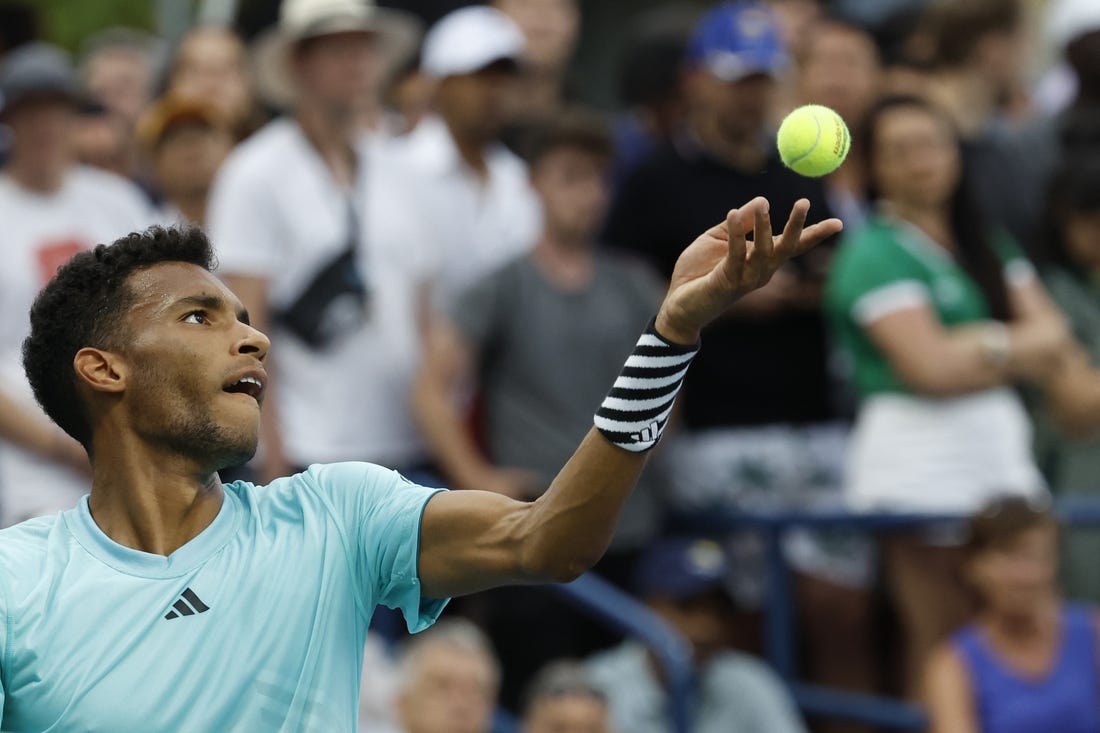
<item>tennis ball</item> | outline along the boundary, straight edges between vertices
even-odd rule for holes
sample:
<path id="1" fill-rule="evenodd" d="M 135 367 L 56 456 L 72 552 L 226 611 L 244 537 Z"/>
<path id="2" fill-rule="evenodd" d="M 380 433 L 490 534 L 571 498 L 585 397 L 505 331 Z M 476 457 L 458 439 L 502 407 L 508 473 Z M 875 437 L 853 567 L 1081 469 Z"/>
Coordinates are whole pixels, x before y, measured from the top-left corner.
<path id="1" fill-rule="evenodd" d="M 820 177 L 832 172 L 842 164 L 850 148 L 850 133 L 843 119 L 832 109 L 819 105 L 806 105 L 796 109 L 786 116 L 778 130 L 777 145 L 783 163 L 798 174 L 810 177 Z"/>

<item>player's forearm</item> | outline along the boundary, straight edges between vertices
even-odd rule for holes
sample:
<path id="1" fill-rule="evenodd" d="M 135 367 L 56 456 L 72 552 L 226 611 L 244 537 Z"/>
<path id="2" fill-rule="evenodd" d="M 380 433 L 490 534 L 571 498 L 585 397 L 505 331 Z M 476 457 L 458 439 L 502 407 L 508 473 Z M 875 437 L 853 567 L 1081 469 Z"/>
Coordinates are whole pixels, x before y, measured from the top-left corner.
<path id="1" fill-rule="evenodd" d="M 531 505 L 523 520 L 522 565 L 527 576 L 562 582 L 574 579 L 597 562 L 609 545 L 620 513 L 646 462 L 647 453 L 633 453 L 614 446 L 593 427 L 544 494 Z"/>

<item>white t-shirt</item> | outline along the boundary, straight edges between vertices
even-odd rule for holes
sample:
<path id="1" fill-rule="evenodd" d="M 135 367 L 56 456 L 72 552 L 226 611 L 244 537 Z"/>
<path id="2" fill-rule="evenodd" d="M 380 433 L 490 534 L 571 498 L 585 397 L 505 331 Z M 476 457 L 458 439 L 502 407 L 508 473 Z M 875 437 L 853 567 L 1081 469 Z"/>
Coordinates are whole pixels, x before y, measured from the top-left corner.
<path id="1" fill-rule="evenodd" d="M 74 167 L 68 172 L 60 190 L 50 195 L 26 190 L 7 175 L 0 174 L 0 237 L 3 265 L 0 269 L 0 388 L 27 408 L 39 411 L 22 368 L 21 345 L 29 330 L 29 312 L 34 298 L 61 265 L 78 252 L 100 243 L 109 243 L 133 231 L 141 230 L 153 223 L 152 210 L 139 189 L 121 177 L 92 168 Z M 12 445 L 0 442 L 0 526 L 31 516 L 71 508 L 88 488 L 87 481 L 65 468 L 49 463 Z"/>
<path id="2" fill-rule="evenodd" d="M 437 302 L 445 305 L 484 276 L 533 248 L 543 227 L 541 204 L 531 186 L 526 164 L 502 145 L 493 145 L 486 151 L 487 177 L 483 180 L 463 161 L 445 123 L 437 117 L 427 117 L 408 135 L 393 142 L 393 155 L 417 177 L 416 191 L 421 214 L 434 231 L 434 240 L 440 248 L 441 269 L 434 285 L 438 296 Z"/>
<path id="3" fill-rule="evenodd" d="M 314 350 L 276 323 L 272 323 L 272 356 L 281 432 L 287 458 L 296 465 L 358 460 L 401 466 L 420 460 L 424 452 L 408 408 L 410 384 L 420 359 L 417 307 L 418 290 L 437 266 L 402 174 L 378 149 L 380 142 L 364 140 L 360 148 L 359 179 L 354 197 L 361 229 L 357 263 L 370 291 L 369 319 L 364 325 L 324 350 Z M 218 175 L 209 204 L 208 223 L 221 274 L 267 278 L 271 310 L 287 307 L 305 289 L 316 272 L 347 246 L 349 194 L 334 181 L 327 167 L 292 119 L 274 120 L 233 152 Z"/>

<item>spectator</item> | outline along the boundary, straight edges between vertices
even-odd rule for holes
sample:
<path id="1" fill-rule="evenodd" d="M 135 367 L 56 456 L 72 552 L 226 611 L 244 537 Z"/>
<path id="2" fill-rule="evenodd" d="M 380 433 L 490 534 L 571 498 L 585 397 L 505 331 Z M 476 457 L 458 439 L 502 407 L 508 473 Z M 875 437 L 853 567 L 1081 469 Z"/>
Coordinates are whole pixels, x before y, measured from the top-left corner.
<path id="1" fill-rule="evenodd" d="M 722 587 L 730 568 L 719 545 L 705 540 L 668 539 L 655 544 L 644 555 L 638 567 L 637 591 L 648 606 L 691 644 L 696 672 L 693 706 L 693 730 L 697 733 L 748 733 L 754 731 L 789 733 L 806 731 L 782 682 L 767 666 L 752 657 L 727 649 L 730 601 Z M 618 647 L 589 659 L 586 665 L 593 684 L 606 695 L 613 724 L 620 730 L 636 733 L 664 733 L 672 729 L 666 684 L 654 660 L 640 643 L 629 640 Z"/>
<path id="2" fill-rule="evenodd" d="M 0 272 L 0 396 L 6 421 L 14 427 L 5 434 L 18 442 L 0 442 L 0 526 L 69 507 L 88 489 L 86 460 L 81 449 L 51 426 L 36 404 L 21 367 L 21 344 L 29 329 L 29 309 L 38 291 L 72 254 L 152 223 L 141 193 L 118 177 L 75 164 L 69 143 L 80 95 L 71 65 L 62 51 L 46 44 L 31 43 L 7 54 L 0 69 L 0 120 L 11 132 L 10 157 L 0 176 L 0 216 L 5 263 Z"/>
<path id="3" fill-rule="evenodd" d="M 656 148 L 667 144 L 682 131 L 686 109 L 681 86 L 681 63 L 698 14 L 695 9 L 676 6 L 664 6 L 638 15 L 627 30 L 620 72 L 619 102 L 624 109 L 615 122 L 615 158 L 614 181 L 618 191 L 628 175 Z"/>
<path id="4" fill-rule="evenodd" d="M 979 598 L 980 610 L 973 621 L 936 649 L 925 670 L 925 695 L 933 733 L 1027 733 L 1053 729 L 1062 733 L 1095 733 L 1100 730 L 1100 660 L 1097 630 L 1100 618 L 1092 607 L 1063 602 L 1057 587 L 1057 524 L 1049 513 L 1016 496 L 993 502 L 971 521 L 966 550 L 966 577 Z"/>
<path id="5" fill-rule="evenodd" d="M 523 136 L 543 119 L 561 110 L 569 100 L 570 96 L 566 81 L 566 73 L 579 39 L 581 16 L 578 0 L 493 0 L 492 5 L 513 20 L 523 33 L 525 40 L 522 62 L 517 70 L 518 81 L 508 99 L 510 108 L 505 112 L 509 127 L 505 133 L 506 142 L 515 150 L 521 150 Z"/>
<path id="6" fill-rule="evenodd" d="M 859 142 L 864 118 L 881 91 L 882 67 L 874 37 L 862 28 L 838 17 L 826 18 L 817 22 L 803 44 L 802 53 L 797 59 L 797 104 L 821 104 L 836 110 L 846 122 L 852 133 L 853 141 Z M 858 228 L 868 215 L 869 197 L 863 161 L 864 153 L 857 144 L 850 148 L 845 164 L 824 180 L 829 206 L 849 229 Z"/>
<path id="7" fill-rule="evenodd" d="M 1066 108 L 1056 119 L 1054 125 L 1057 141 L 1064 152 L 1062 157 L 1066 159 L 1100 150 L 1100 133 L 1095 123 L 1100 113 L 1100 8 L 1087 0 L 1061 0 L 1050 5 L 1050 35 L 1057 50 L 1062 53 L 1071 72 L 1075 88 Z"/>
<path id="8" fill-rule="evenodd" d="M 583 666 L 575 662 L 562 660 L 546 666 L 534 680 L 527 691 L 522 727 L 522 733 L 611 733 L 607 702 L 603 694 L 588 680 Z"/>
<path id="9" fill-rule="evenodd" d="M 169 67 L 166 92 L 188 98 L 199 99 L 212 106 L 221 118 L 225 120 L 237 140 L 242 140 L 263 125 L 264 115 L 254 97 L 252 76 L 248 63 L 247 51 L 241 38 L 231 29 L 213 26 L 200 26 L 187 33 L 181 40 Z"/>
<path id="10" fill-rule="evenodd" d="M 1042 272 L 1044 282 L 1053 300 L 1065 315 L 1072 331 L 1092 364 L 1100 364 L 1100 156 L 1099 152 L 1091 157 L 1067 161 L 1054 176 L 1044 216 L 1048 232 L 1045 240 L 1047 255 Z M 1068 435 L 1046 405 L 1039 405 L 1037 411 L 1037 460 L 1056 494 L 1095 495 L 1098 490 L 1097 479 L 1100 474 L 1100 442 L 1094 434 Z M 1100 540 L 1094 529 L 1077 528 L 1063 539 L 1066 550 L 1063 574 L 1067 595 L 1100 603 L 1100 575 L 1096 571 L 1095 559 L 1100 555 Z M 1078 388 L 1074 399 L 1081 401 L 1083 393 Z"/>
<path id="11" fill-rule="evenodd" d="M 1031 424 L 1012 385 L 1020 380 L 1046 381 L 1069 345 L 1068 331 L 1030 266 L 1007 233 L 990 226 L 968 194 L 958 138 L 949 119 L 929 103 L 914 97 L 892 97 L 879 102 L 869 113 L 864 131 L 869 180 L 879 208 L 862 230 L 850 233 L 832 265 L 826 298 L 837 341 L 861 401 L 847 466 L 847 488 L 852 504 L 862 509 L 970 513 L 996 491 L 1035 497 L 1045 492 L 1031 453 Z M 961 549 L 915 536 L 899 536 L 886 543 L 886 575 L 908 646 L 908 680 L 912 686 L 928 650 L 967 615 L 958 583 Z"/>
<path id="12" fill-rule="evenodd" d="M 684 430 L 669 447 L 674 499 L 681 509 L 704 512 L 717 505 L 745 509 L 822 506 L 841 503 L 841 471 L 847 428 L 833 399 L 820 297 L 828 255 L 828 245 L 813 257 L 797 260 L 781 271 L 761 291 L 743 300 L 704 333 L 708 347 L 688 372 L 681 403 Z M 612 209 L 604 238 L 648 257 L 667 278 L 689 232 L 721 218 L 732 202 L 762 191 L 776 211 L 786 211 L 799 197 L 810 200 L 812 216 L 829 216 L 822 182 L 797 176 L 780 162 L 768 124 L 779 75 L 788 66 L 778 29 L 766 6 L 750 3 L 722 3 L 700 19 L 688 49 L 685 77 L 688 107 L 688 131 L 657 150 L 627 178 Z M 807 588 L 814 590 L 820 618 L 831 621 L 805 630 L 817 642 L 840 645 L 847 663 L 871 665 L 866 587 L 870 573 L 869 547 L 858 538 L 823 536 L 799 530 L 787 539 L 787 549 Z M 739 599 L 745 608 L 759 608 L 764 591 L 763 551 L 757 537 L 743 533 L 733 539 L 738 547 Z M 749 396 L 735 386 L 750 383 L 756 385 Z"/>
<path id="13" fill-rule="evenodd" d="M 463 293 L 446 316 L 437 320 L 413 399 L 418 423 L 451 486 L 461 489 L 487 489 L 530 501 L 541 494 L 592 424 L 592 405 L 599 404 L 632 347 L 633 334 L 653 316 L 663 293 L 661 282 L 643 264 L 599 249 L 595 239 L 606 212 L 610 189 L 606 177 L 612 154 L 611 139 L 600 121 L 579 111 L 557 115 L 539 130 L 530 147 L 531 180 L 544 208 L 544 227 L 534 251 L 510 261 Z M 485 625 L 500 652 L 504 673 L 503 703 L 513 707 L 528 680 L 547 662 L 564 654 L 583 655 L 609 640 L 591 630 L 592 624 L 569 605 L 551 598 L 537 588 L 496 589 L 487 601 Z M 611 551 L 597 568 L 615 582 L 627 583 L 635 553 L 659 532 L 664 473 L 656 461 L 647 468 L 624 510 Z M 475 381 L 480 395 L 481 424 L 476 428 L 455 403 L 456 391 Z M 577 356 L 564 362 L 558 358 L 562 342 Z M 478 448 L 482 437 L 487 456 Z"/>
<path id="14" fill-rule="evenodd" d="M 168 96 L 155 103 L 144 115 L 138 127 L 138 138 L 149 159 L 154 182 L 158 191 L 164 198 L 159 218 L 168 223 L 185 222 L 200 226 L 205 226 L 207 202 L 216 173 L 233 148 L 234 140 L 231 129 L 214 107 L 199 99 Z"/>
<path id="15" fill-rule="evenodd" d="M 403 172 L 363 136 L 359 114 L 375 93 L 374 43 L 383 44 L 392 22 L 390 12 L 359 0 L 287 0 L 282 7 L 279 32 L 297 90 L 295 115 L 273 121 L 237 148 L 220 171 L 209 203 L 209 227 L 219 250 L 222 276 L 248 307 L 253 325 L 272 334 L 281 347 L 268 359 L 269 381 L 263 419 L 263 456 L 258 467 L 265 481 L 315 462 L 366 460 L 414 471 L 424 456 L 406 403 L 419 355 L 418 304 L 434 258 L 427 252 L 429 239 L 417 226 L 422 213 L 412 206 Z"/>
<path id="16" fill-rule="evenodd" d="M 140 182 L 144 176 L 140 164 L 140 155 L 134 137 L 135 127 L 142 112 L 152 99 L 154 75 L 160 60 L 161 47 L 158 40 L 140 31 L 127 28 L 112 28 L 90 37 L 83 45 L 78 73 L 92 104 L 87 106 L 76 127 L 74 139 L 78 159 L 82 162 Z"/>
<path id="17" fill-rule="evenodd" d="M 401 681 L 397 699 L 398 716 L 403 733 L 489 733 L 501 674 L 488 639 L 470 622 L 460 619 L 446 619 L 409 641 L 400 665 Z"/>
<path id="18" fill-rule="evenodd" d="M 426 35 L 422 53 L 422 71 L 438 82 L 434 98 L 437 115 L 426 117 L 401 142 L 398 157 L 416 173 L 420 193 L 418 215 L 434 229 L 433 239 L 440 244 L 442 260 L 436 303 L 447 304 L 461 291 L 508 260 L 532 249 L 540 229 L 538 202 L 530 187 L 526 165 L 497 141 L 505 123 L 508 100 L 516 80 L 516 70 L 524 48 L 523 32 L 505 15 L 492 7 L 474 6 L 456 10 L 439 21 Z"/>
<path id="19" fill-rule="evenodd" d="M 1037 235 L 1046 170 L 1043 158 L 1034 154 L 1031 132 L 1021 131 L 1016 107 L 1027 105 L 1016 100 L 1020 96 L 1028 55 L 1023 33 L 1023 10 L 1019 0 L 934 0 L 923 15 L 917 34 L 918 51 L 931 69 L 926 90 L 930 98 L 947 112 L 961 135 L 963 159 L 972 173 L 972 184 L 977 200 L 994 223 L 1008 231 L 1024 249 L 1031 250 Z"/>

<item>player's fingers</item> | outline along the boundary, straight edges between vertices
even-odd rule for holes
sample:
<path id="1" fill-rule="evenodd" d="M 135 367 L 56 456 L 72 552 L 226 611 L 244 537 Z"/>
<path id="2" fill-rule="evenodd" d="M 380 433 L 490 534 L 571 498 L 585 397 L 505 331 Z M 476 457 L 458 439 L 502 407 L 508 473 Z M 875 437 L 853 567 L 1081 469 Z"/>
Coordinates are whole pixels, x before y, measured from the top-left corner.
<path id="1" fill-rule="evenodd" d="M 743 223 L 742 211 L 738 209 L 731 209 L 727 215 L 725 228 L 728 233 L 728 249 L 724 264 L 726 275 L 730 283 L 735 286 L 739 284 L 745 264 L 747 245 Z"/>
<path id="2" fill-rule="evenodd" d="M 792 256 L 797 256 L 807 251 L 824 240 L 840 233 L 843 229 L 843 224 L 840 219 L 830 218 L 814 224 L 804 229 L 801 234 Z"/>
<path id="3" fill-rule="evenodd" d="M 803 198 L 796 201 L 784 229 L 780 242 L 775 248 L 775 253 L 781 255 L 783 260 L 795 254 L 801 241 L 801 237 L 810 205 L 808 200 Z"/>

